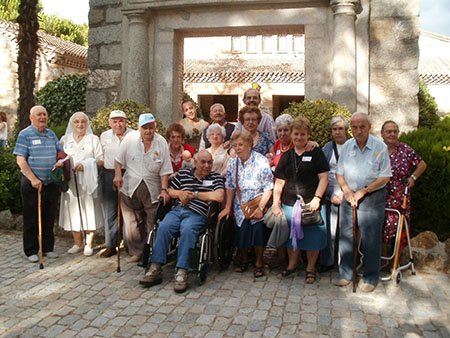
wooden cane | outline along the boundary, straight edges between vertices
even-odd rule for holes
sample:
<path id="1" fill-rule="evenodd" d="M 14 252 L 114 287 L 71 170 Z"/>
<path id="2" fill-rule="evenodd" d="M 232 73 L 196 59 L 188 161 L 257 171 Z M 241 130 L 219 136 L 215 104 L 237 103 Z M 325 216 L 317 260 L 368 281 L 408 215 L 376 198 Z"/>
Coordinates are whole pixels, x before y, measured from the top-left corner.
<path id="1" fill-rule="evenodd" d="M 121 194 L 119 190 L 116 192 L 118 193 L 117 200 L 118 201 L 117 206 L 117 232 L 118 230 L 117 239 L 117 273 L 121 272 L 120 262 L 121 250 L 121 236 L 122 232 L 121 225 Z"/>
<path id="2" fill-rule="evenodd" d="M 407 204 L 408 192 L 408 188 L 406 185 L 402 203 L 400 216 L 399 223 L 397 231 L 397 235 L 395 247 L 395 252 L 392 270 L 391 277 L 392 281 L 396 276 L 397 268 L 399 263 L 400 253 L 401 240 L 406 213 Z"/>
<path id="3" fill-rule="evenodd" d="M 75 169 L 72 169 L 74 176 L 74 181 L 76 190 L 78 207 L 79 211 L 80 221 L 80 226 L 83 242 L 83 246 L 86 246 L 86 237 L 84 229 L 83 218 L 81 205 L 79 191 L 77 177 L 77 173 Z"/>
<path id="4" fill-rule="evenodd" d="M 353 269 L 352 280 L 353 292 L 356 292 L 357 269 L 358 246 L 357 233 L 358 233 L 357 228 L 358 227 L 357 222 L 357 208 L 356 206 L 352 206 L 353 212 Z"/>
<path id="5" fill-rule="evenodd" d="M 43 259 L 43 254 L 42 235 L 42 223 L 41 204 L 41 187 L 39 187 L 38 190 L 38 234 L 39 254 L 39 269 L 43 269 L 44 268 Z"/>

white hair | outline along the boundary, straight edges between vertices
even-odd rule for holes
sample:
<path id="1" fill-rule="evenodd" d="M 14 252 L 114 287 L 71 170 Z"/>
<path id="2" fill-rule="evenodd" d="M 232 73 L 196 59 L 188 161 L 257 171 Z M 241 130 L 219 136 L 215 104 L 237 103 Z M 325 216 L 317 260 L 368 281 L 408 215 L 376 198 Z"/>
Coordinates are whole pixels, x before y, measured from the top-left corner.
<path id="1" fill-rule="evenodd" d="M 214 130 L 220 130 L 221 133 L 224 139 L 226 136 L 226 131 L 224 127 L 217 123 L 213 123 L 207 128 L 206 133 L 206 138 L 208 139 L 213 129 Z"/>

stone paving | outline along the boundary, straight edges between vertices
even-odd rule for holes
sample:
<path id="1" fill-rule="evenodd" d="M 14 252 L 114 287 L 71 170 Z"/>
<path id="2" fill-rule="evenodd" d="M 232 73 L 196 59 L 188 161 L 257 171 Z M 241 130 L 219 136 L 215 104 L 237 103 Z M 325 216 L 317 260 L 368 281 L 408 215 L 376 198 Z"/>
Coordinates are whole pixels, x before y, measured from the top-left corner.
<path id="1" fill-rule="evenodd" d="M 57 238 L 56 249 L 61 258 L 45 261 L 44 270 L 39 270 L 38 264 L 29 263 L 22 251 L 21 233 L 0 232 L 0 257 L 0 337 L 228 337 L 444 337 L 450 337 L 450 285 L 448 275 L 418 273 L 415 277 L 406 272 L 400 285 L 390 282 L 382 282 L 372 294 L 351 293 L 351 288 L 339 288 L 331 285 L 331 278 L 336 277 L 336 272 L 324 274 L 316 284 L 305 285 L 303 270 L 293 278 L 280 280 L 277 276 L 278 271 L 267 271 L 267 277 L 255 280 L 251 270 L 242 274 L 234 273 L 231 268 L 225 272 L 211 271 L 205 284 L 201 286 L 196 285 L 194 275 L 190 275 L 190 287 L 185 294 L 174 294 L 172 279 L 173 266 L 165 267 L 163 284 L 145 290 L 138 284 L 143 269 L 122 260 L 122 273 L 116 273 L 117 261 L 116 256 L 106 259 L 100 258 L 97 254 L 91 257 L 71 256 L 65 253 L 71 244 L 68 239 Z"/>

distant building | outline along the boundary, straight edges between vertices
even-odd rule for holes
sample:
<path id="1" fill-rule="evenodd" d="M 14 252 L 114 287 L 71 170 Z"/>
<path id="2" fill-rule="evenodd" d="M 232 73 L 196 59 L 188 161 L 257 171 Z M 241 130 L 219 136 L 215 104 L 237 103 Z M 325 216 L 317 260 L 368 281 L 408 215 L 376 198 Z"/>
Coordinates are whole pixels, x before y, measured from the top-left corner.
<path id="1" fill-rule="evenodd" d="M 36 81 L 35 85 L 36 91 L 44 87 L 47 82 L 58 78 L 63 75 L 84 73 L 87 73 L 87 48 L 83 46 L 52 36 L 39 30 L 38 35 L 40 42 L 36 66 Z M 16 38 L 18 31 L 19 25 L 8 21 L 0 20 L 0 63 L 0 68 L 2 72 L 0 79 L 0 109 L 7 112 L 8 116 L 8 123 L 10 128 L 14 126 L 17 110 L 17 102 L 19 94 L 17 71 L 17 61 L 18 47 Z"/>

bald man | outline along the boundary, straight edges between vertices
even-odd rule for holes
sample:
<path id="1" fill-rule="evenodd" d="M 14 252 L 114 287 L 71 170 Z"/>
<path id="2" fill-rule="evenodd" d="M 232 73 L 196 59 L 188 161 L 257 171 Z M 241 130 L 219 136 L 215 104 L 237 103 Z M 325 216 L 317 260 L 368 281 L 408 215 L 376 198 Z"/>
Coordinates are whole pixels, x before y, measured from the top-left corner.
<path id="1" fill-rule="evenodd" d="M 357 112 L 352 115 L 350 126 L 354 137 L 346 142 L 342 148 L 339 158 L 336 173 L 336 178 L 342 190 L 344 198 L 340 206 L 340 226 L 339 249 L 341 260 L 339 265 L 340 279 L 334 282 L 339 286 L 345 286 L 350 284 L 353 276 L 353 231 L 353 207 L 356 207 L 358 224 L 361 232 L 362 250 L 364 257 L 364 268 L 362 284 L 359 289 L 364 292 L 372 292 L 378 284 L 381 258 L 381 238 L 385 212 L 386 191 L 385 187 L 392 175 L 387 147 L 382 140 L 370 135 L 371 124 L 368 114 Z"/>
<path id="2" fill-rule="evenodd" d="M 187 286 L 187 274 L 189 267 L 189 249 L 194 248 L 200 231 L 206 224 L 208 207 L 208 201 L 222 202 L 224 198 L 224 182 L 220 174 L 211 171 L 213 162 L 212 155 L 205 149 L 194 155 L 195 168 L 181 169 L 176 176 L 171 180 L 168 192 L 171 198 L 175 200 L 175 206 L 165 217 L 159 225 L 153 250 L 150 269 L 140 282 L 143 286 L 148 287 L 162 283 L 162 273 L 161 266 L 167 262 L 167 253 L 170 242 L 175 235 L 179 233 L 178 251 L 174 290 L 178 293 L 186 292 Z"/>
<path id="3" fill-rule="evenodd" d="M 56 164 L 58 151 L 62 151 L 62 147 L 57 138 L 54 132 L 47 128 L 48 114 L 44 107 L 38 105 L 31 108 L 29 117 L 31 121 L 31 125 L 21 131 L 18 136 L 14 151 L 16 157 L 16 161 L 21 171 L 21 192 L 23 211 L 23 246 L 25 254 L 30 262 L 38 262 L 38 256 L 39 247 L 38 238 L 38 191 L 41 191 L 42 237 L 43 254 L 49 258 L 57 258 L 58 256 L 54 251 L 54 234 L 53 229 L 57 208 L 57 202 L 59 195 L 59 187 L 50 181 L 50 177 L 52 170 L 55 166 L 62 166 L 62 164 Z"/>

